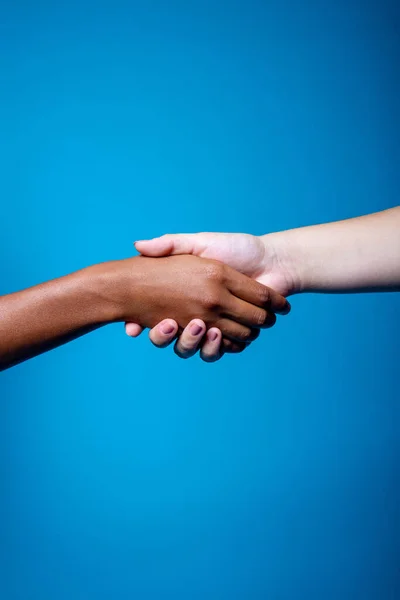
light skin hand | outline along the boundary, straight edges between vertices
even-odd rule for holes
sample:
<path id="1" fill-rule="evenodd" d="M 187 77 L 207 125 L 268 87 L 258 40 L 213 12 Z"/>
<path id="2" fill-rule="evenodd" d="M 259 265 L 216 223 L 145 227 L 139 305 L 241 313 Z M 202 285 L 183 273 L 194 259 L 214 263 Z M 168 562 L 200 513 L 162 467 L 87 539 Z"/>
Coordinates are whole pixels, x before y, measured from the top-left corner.
<path id="1" fill-rule="evenodd" d="M 294 277 L 289 269 L 282 268 L 275 258 L 275 254 L 272 247 L 268 252 L 262 238 L 248 234 L 204 233 L 198 234 L 183 234 L 167 235 L 147 241 L 136 242 L 135 246 L 138 251 L 144 254 L 154 256 L 163 256 L 173 254 L 192 254 L 203 257 L 211 257 L 226 264 L 268 286 L 284 296 L 294 293 L 295 285 Z M 202 358 L 205 353 L 210 362 L 217 360 L 226 352 L 237 352 L 242 350 L 228 341 L 220 339 L 219 346 L 216 340 L 210 348 L 208 337 L 202 349 Z M 140 334 L 142 330 L 138 325 L 130 323 L 126 325 L 126 333 L 134 337 Z M 153 343 L 159 347 L 164 347 L 155 340 L 160 339 L 160 333 L 157 325 L 150 333 Z M 181 335 L 180 339 L 184 346 L 187 346 L 189 335 L 186 329 Z M 198 336 L 196 347 L 192 347 L 191 357 L 202 343 L 202 337 Z M 278 310 L 275 312 L 286 315 L 290 308 L 288 303 L 283 312 Z"/>
<path id="2" fill-rule="evenodd" d="M 192 321 L 179 334 L 179 328 L 177 323 L 171 319 L 166 319 L 152 328 L 149 332 L 149 339 L 155 346 L 162 349 L 167 347 L 178 337 L 174 346 L 174 351 L 178 357 L 186 359 L 192 357 L 200 349 L 200 356 L 203 361 L 208 362 L 214 362 L 220 359 L 225 353 L 236 354 L 242 352 L 250 344 L 234 342 L 222 337 L 221 331 L 216 328 L 212 328 L 207 331 L 206 324 L 200 319 L 196 319 Z M 135 323 L 125 323 L 126 334 L 130 337 L 135 338 L 142 334 L 143 328 Z M 197 323 L 199 325 L 194 334 L 192 327 Z"/>
<path id="3" fill-rule="evenodd" d="M 206 233 L 168 235 L 135 244 L 138 251 L 145 255 L 160 256 L 171 254 L 189 253 L 222 261 L 243 273 L 287 296 L 301 292 L 395 291 L 400 289 L 400 206 L 381 212 L 348 220 L 269 234 L 259 237 L 246 234 Z"/>
<path id="4" fill-rule="evenodd" d="M 185 328 L 179 338 L 175 343 L 174 352 L 181 358 L 189 358 L 196 353 L 201 342 L 201 348 L 200 357 L 206 362 L 213 362 L 221 357 L 222 352 L 221 345 L 222 334 L 219 329 L 212 327 L 207 331 L 205 323 L 199 319 L 193 319 Z M 175 339 L 179 330 L 178 324 L 173 319 L 166 319 L 150 330 L 149 337 L 152 343 L 159 348 L 167 348 Z M 127 324 L 127 334 L 133 337 L 137 337 L 143 329 L 135 324 Z M 234 344 L 231 341 L 231 346 L 235 348 L 239 351 L 245 348 L 245 345 Z M 134 327 L 131 334 L 130 326 Z"/>
<path id="5" fill-rule="evenodd" d="M 152 240 L 135 242 L 135 247 L 142 255 L 157 257 L 172 255 L 190 254 L 205 258 L 211 258 L 227 264 L 236 270 L 271 288 L 283 296 L 287 296 L 298 291 L 299 283 L 299 275 L 296 271 L 297 266 L 289 255 L 284 257 L 283 248 L 277 246 L 273 236 L 279 234 L 271 234 L 259 237 L 249 234 L 207 233 L 166 235 Z"/>

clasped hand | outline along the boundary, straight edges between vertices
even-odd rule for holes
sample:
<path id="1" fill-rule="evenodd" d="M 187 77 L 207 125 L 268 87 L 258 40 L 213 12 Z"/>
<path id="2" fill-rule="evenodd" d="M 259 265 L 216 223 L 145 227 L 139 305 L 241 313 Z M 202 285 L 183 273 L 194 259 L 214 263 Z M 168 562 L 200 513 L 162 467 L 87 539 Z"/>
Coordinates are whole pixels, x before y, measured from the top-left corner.
<path id="1" fill-rule="evenodd" d="M 200 349 L 201 358 L 207 362 L 218 360 L 225 352 L 237 353 L 242 351 L 259 336 L 260 328 L 268 328 L 276 323 L 276 314 L 287 314 L 291 307 L 283 295 L 224 264 L 228 259 L 232 266 L 254 276 L 257 262 L 258 241 L 254 236 L 236 235 L 235 244 L 231 245 L 232 237 L 221 234 L 202 234 L 204 244 L 200 247 L 194 243 L 200 237 L 188 236 L 167 236 L 151 242 L 138 242 L 137 248 L 148 255 L 161 256 L 168 254 L 196 254 L 204 256 L 193 263 L 194 256 L 179 256 L 177 262 L 167 264 L 180 272 L 172 304 L 168 318 L 164 319 L 150 330 L 150 339 L 158 348 L 165 348 L 175 340 L 174 352 L 182 358 L 190 358 Z M 134 338 L 141 333 L 144 323 L 137 320 L 126 324 L 126 333 Z M 170 277 L 164 261 L 154 261 L 154 268 L 164 266 L 160 273 Z M 164 280 L 150 275 L 149 280 L 156 280 L 158 285 Z M 158 314 L 166 314 L 165 302 Z M 179 244 L 171 245 L 172 239 L 178 240 Z M 207 257 L 207 251 L 211 249 L 211 259 Z M 146 267 L 145 272 L 151 274 L 151 268 Z M 177 318 L 173 314 L 179 314 L 181 319 Z M 212 236 L 211 240 L 207 240 L 207 235 Z M 153 324 L 150 318 L 148 327 Z M 181 323 L 188 323 L 184 328 Z"/>

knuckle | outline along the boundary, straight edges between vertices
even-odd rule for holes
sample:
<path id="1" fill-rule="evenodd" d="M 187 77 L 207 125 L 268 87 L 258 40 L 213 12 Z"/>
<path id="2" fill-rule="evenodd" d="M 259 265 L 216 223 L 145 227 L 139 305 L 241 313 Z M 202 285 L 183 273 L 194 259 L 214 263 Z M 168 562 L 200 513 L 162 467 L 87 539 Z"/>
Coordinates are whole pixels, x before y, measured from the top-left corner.
<path id="1" fill-rule="evenodd" d="M 238 341 L 244 343 L 251 341 L 252 333 L 252 331 L 243 329 L 244 330 L 238 330 L 235 336 Z"/>
<path id="2" fill-rule="evenodd" d="M 268 318 L 268 313 L 264 310 L 260 309 L 255 312 L 253 319 L 253 323 L 259 327 L 263 326 L 266 322 Z"/>
<path id="3" fill-rule="evenodd" d="M 225 271 L 225 267 L 224 265 L 217 262 L 210 262 L 210 263 L 207 267 L 207 276 L 210 280 L 218 282 L 221 282 L 224 278 Z"/>
<path id="4" fill-rule="evenodd" d="M 259 293 L 261 302 L 264 304 L 269 304 L 271 300 L 271 294 L 270 289 L 264 286 L 262 287 L 260 287 Z"/>
<path id="5" fill-rule="evenodd" d="M 210 289 L 205 295 L 203 299 L 203 301 L 205 308 L 211 311 L 216 311 L 221 308 L 221 296 L 219 292 L 215 289 Z"/>

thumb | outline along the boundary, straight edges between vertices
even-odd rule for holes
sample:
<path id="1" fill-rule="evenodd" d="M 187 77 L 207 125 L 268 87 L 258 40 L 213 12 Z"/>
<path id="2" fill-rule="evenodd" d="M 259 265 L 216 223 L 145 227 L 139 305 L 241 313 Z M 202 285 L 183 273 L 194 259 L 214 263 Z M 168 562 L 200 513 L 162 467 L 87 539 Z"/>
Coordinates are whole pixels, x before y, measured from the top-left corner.
<path id="1" fill-rule="evenodd" d="M 173 235 L 166 235 L 149 240 L 143 240 L 135 242 L 135 247 L 137 251 L 143 255 L 153 257 L 158 257 L 181 254 L 195 254 L 195 234 L 175 234 Z"/>

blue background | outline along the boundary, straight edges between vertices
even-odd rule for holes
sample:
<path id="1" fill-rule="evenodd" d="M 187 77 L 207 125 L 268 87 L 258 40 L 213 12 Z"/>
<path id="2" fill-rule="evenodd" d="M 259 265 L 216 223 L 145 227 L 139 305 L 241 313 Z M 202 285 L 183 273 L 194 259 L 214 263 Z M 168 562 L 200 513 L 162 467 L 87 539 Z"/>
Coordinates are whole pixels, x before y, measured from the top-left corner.
<path id="1" fill-rule="evenodd" d="M 289 600 L 389 600 L 400 597 L 399 385 L 398 375 L 399 295 L 295 296 L 292 312 L 244 354 L 213 365 L 176 359 L 171 349 L 159 352 L 144 338 L 128 340 L 121 325 L 106 328 L 0 375 L 0 416 L 0 596 L 2 600 L 204 599 Z M 167 232 L 211 230 L 261 233 L 358 215 L 399 203 L 399 9 L 394 2 L 202 2 L 20 2 L 1 2 L 0 31 L 0 149 L 1 247 L 0 293 L 11 292 L 95 262 L 132 255 L 132 241 Z"/>

